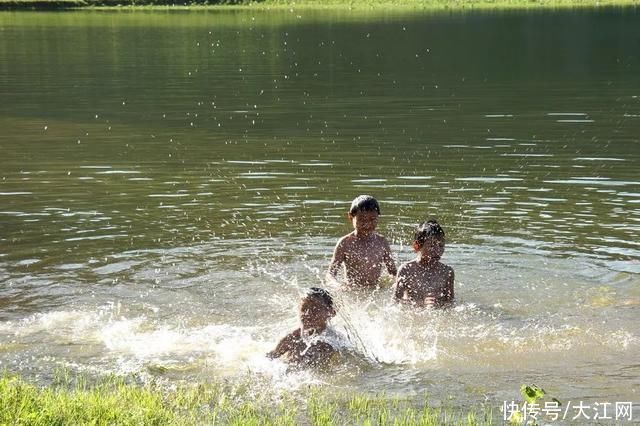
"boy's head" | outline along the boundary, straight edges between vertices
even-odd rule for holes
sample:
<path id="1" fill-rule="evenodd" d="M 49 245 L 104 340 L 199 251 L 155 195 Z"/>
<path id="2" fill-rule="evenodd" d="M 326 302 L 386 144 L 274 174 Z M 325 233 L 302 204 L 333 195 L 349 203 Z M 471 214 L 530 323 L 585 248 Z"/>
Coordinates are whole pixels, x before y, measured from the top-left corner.
<path id="1" fill-rule="evenodd" d="M 418 251 L 432 258 L 440 258 L 444 252 L 445 240 L 445 232 L 436 220 L 432 219 L 423 223 L 416 228 L 414 236 L 413 247 L 415 251 Z"/>
<path id="2" fill-rule="evenodd" d="M 357 232 L 365 234 L 371 232 L 376 229 L 380 209 L 378 201 L 373 197 L 369 195 L 360 195 L 353 200 L 349 211 L 348 216 Z"/>
<path id="3" fill-rule="evenodd" d="M 329 292 L 321 288 L 313 287 L 307 290 L 300 303 L 299 314 L 303 327 L 308 329 L 313 328 L 317 330 L 323 330 L 326 326 L 328 321 L 337 314 L 334 308 L 333 299 Z"/>
<path id="4" fill-rule="evenodd" d="M 373 197 L 369 195 L 359 195 L 353 200 L 349 211 L 349 215 L 353 217 L 360 212 L 376 212 L 379 216 L 380 212 L 379 202 Z"/>

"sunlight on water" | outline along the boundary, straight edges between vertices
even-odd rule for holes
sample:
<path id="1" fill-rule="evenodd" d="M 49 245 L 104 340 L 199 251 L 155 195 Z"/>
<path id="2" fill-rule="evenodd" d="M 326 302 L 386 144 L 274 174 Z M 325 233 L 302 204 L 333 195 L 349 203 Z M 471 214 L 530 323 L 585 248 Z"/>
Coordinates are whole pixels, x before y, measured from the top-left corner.
<path id="1" fill-rule="evenodd" d="M 432 379 L 443 376 L 439 371 L 495 368 L 502 366 L 504 376 L 491 379 L 495 386 L 507 386 L 520 369 L 544 367 L 555 373 L 555 387 L 575 373 L 568 365 L 557 366 L 551 359 L 572 356 L 597 364 L 604 354 L 637 351 L 640 339 L 635 327 L 634 312 L 640 304 L 637 275 L 613 275 L 608 268 L 581 259 L 583 272 L 576 276 L 569 271 L 576 260 L 549 259 L 537 247 L 545 242 L 530 242 L 531 249 L 526 250 L 516 241 L 510 253 L 508 240 L 493 246 L 451 246 L 445 260 L 456 267 L 458 303 L 452 310 L 417 310 L 393 303 L 388 287 L 369 295 L 333 288 L 338 314 L 331 325 L 340 339 L 333 342 L 342 354 L 342 363 L 332 368 L 350 373 L 342 381 L 328 381 L 326 376 L 292 369 L 279 360 L 268 360 L 265 356 L 278 339 L 296 326 L 297 301 L 303 288 L 321 283 L 330 241 L 276 240 L 253 243 L 214 242 L 207 245 L 121 254 L 122 259 L 104 266 L 94 265 L 94 274 L 110 278 L 87 295 L 76 289 L 76 309 L 59 308 L 0 323 L 2 365 L 12 368 L 26 368 L 21 361 L 26 353 L 36 356 L 47 353 L 42 363 L 68 366 L 88 372 L 136 373 L 144 377 L 183 380 L 219 377 L 242 380 L 248 375 L 261 378 L 252 386 L 294 390 L 315 382 L 335 386 L 388 386 L 393 389 L 395 380 L 410 380 L 430 389 Z M 64 264 L 56 268 L 61 279 L 83 272 L 83 265 Z M 482 263 L 472 260 L 477 252 L 484 252 Z M 554 272 L 540 277 L 540 267 Z M 136 282 L 134 287 L 122 286 L 119 282 Z M 386 379 L 378 373 L 381 369 L 390 371 Z M 293 257 L 289 252 L 294 246 L 299 253 Z M 428 371 L 425 381 L 415 378 Z M 121 295 L 113 302 L 113 293 Z"/>

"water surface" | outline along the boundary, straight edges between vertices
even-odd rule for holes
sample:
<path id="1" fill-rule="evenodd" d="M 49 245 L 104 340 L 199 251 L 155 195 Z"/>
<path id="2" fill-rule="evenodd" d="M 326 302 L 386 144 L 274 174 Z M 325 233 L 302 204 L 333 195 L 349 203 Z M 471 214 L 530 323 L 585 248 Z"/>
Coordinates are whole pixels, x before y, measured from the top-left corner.
<path id="1" fill-rule="evenodd" d="M 295 389 L 313 382 L 336 388 L 389 393 L 463 405 L 484 403 L 496 409 L 517 396 L 520 383 L 535 382 L 563 400 L 637 401 L 640 291 L 640 56 L 640 18 L 636 9 L 605 9 L 593 11 L 425 14 L 372 14 L 349 12 L 277 11 L 0 13 L 0 366 L 45 381 L 58 366 L 91 372 L 132 372 L 171 381 L 255 378 L 256 387 Z M 300 288 L 320 285 L 336 239 L 350 230 L 344 215 L 352 198 L 363 192 L 377 196 L 383 209 L 379 231 L 391 241 L 399 262 L 411 259 L 411 228 L 421 220 L 436 216 L 447 230 L 448 245 L 444 260 L 456 270 L 457 307 L 450 312 L 410 312 L 391 303 L 388 288 L 362 300 L 336 290 L 342 312 L 335 327 L 359 339 L 335 374 L 294 373 L 263 356 L 296 322 L 295 309 Z"/>

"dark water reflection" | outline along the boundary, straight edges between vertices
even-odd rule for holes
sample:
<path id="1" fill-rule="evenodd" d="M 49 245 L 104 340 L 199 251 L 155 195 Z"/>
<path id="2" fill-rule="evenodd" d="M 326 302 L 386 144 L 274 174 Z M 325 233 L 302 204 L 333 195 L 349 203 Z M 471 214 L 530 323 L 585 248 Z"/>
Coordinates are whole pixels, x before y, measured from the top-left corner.
<path id="1" fill-rule="evenodd" d="M 98 255 L 114 246 L 138 248 L 219 237 L 243 238 L 261 235 L 340 234 L 346 203 L 357 193 L 371 192 L 384 202 L 385 231 L 406 240 L 405 226 L 432 215 L 446 222 L 455 241 L 466 242 L 485 235 L 549 247 L 560 252 L 583 251 L 617 259 L 637 258 L 639 184 L 637 173 L 640 101 L 638 97 L 638 15 L 634 9 L 579 12 L 387 16 L 356 18 L 352 15 L 306 12 L 297 17 L 288 12 L 132 13 L 2 14 L 2 74 L 2 222 L 13 259 L 89 252 Z"/>

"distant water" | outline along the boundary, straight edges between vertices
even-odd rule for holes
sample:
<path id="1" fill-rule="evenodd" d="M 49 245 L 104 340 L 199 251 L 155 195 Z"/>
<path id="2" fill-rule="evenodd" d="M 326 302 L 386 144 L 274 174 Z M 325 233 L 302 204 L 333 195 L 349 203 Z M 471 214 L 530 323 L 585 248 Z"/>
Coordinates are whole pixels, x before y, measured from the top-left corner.
<path id="1" fill-rule="evenodd" d="M 638 401 L 640 281 L 640 20 L 636 9 L 604 9 L 592 11 L 410 14 L 347 12 L 277 11 L 0 13 L 0 366 L 46 383 L 58 366 L 89 373 L 133 373 L 172 381 L 252 378 L 256 389 L 299 389 L 313 382 L 340 389 L 382 392 L 455 405 L 485 404 L 498 410 L 504 400 L 517 399 L 520 383 L 537 383 L 561 399 L 608 402 Z M 379 229 L 392 243 L 398 262 L 410 260 L 411 228 L 421 220 L 436 216 L 448 232 L 444 261 L 455 268 L 458 306 L 447 312 L 414 312 L 393 304 L 387 287 L 366 298 L 334 289 L 341 310 L 334 327 L 348 339 L 342 364 L 331 375 L 288 371 L 284 364 L 263 357 L 283 334 L 295 327 L 297 299 L 302 288 L 321 285 L 336 239 L 350 230 L 345 214 L 351 199 L 362 192 L 377 196 L 383 209 Z"/>

